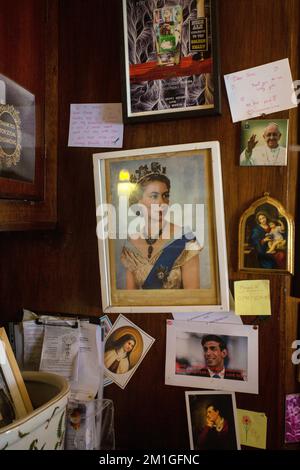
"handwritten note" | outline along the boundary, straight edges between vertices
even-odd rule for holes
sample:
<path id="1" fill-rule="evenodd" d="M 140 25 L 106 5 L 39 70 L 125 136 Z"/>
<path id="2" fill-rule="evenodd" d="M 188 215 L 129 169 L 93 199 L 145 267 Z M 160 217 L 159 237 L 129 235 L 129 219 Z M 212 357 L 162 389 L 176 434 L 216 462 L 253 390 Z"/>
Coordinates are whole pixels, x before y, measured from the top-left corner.
<path id="1" fill-rule="evenodd" d="M 123 144 L 123 133 L 124 127 L 122 121 L 122 107 L 121 103 L 114 103 L 102 104 L 97 103 L 93 104 L 71 104 L 70 115 L 70 121 L 68 147 L 90 147 L 113 148 L 121 148 Z"/>
<path id="2" fill-rule="evenodd" d="M 240 444 L 248 446 L 262 449 L 266 449 L 267 425 L 267 418 L 265 414 L 241 409 L 237 409 L 238 423 L 240 439 Z"/>
<path id="3" fill-rule="evenodd" d="M 236 315 L 246 315 L 267 316 L 271 315 L 270 295 L 270 291 L 269 280 L 253 280 L 249 281 L 235 281 L 234 285 L 235 297 L 235 311 Z"/>
<path id="4" fill-rule="evenodd" d="M 290 67 L 288 58 L 223 76 L 224 78 L 233 122 L 236 122 L 279 111 L 297 107 L 297 101 L 293 85 Z"/>

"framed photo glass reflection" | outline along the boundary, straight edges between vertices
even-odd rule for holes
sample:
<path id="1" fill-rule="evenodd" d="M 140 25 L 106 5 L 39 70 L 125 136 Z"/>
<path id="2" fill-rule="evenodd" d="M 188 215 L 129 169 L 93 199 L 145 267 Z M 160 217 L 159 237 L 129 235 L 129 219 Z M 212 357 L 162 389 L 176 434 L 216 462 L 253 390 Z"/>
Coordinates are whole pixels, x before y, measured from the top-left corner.
<path id="1" fill-rule="evenodd" d="M 42 137 L 41 126 L 43 126 L 40 113 L 37 112 L 35 95 L 17 83 L 0 73 L 0 178 L 1 184 L 0 197 L 10 199 L 26 199 L 31 200 L 42 199 L 44 188 L 43 172 Z"/>
<path id="2" fill-rule="evenodd" d="M 94 171 L 97 212 L 97 230 L 101 279 L 102 305 L 105 312 L 158 311 L 194 311 L 229 310 L 227 265 L 219 142 L 209 142 L 106 153 L 94 155 Z"/>

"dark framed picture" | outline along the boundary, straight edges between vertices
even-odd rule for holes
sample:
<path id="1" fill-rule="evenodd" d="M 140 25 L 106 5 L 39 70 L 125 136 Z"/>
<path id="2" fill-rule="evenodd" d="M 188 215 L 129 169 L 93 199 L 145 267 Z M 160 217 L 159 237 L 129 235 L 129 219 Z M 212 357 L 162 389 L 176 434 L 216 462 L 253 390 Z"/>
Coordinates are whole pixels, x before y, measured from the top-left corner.
<path id="1" fill-rule="evenodd" d="M 197 143 L 94 154 L 94 176 L 97 211 L 97 229 L 102 302 L 103 312 L 186 312 L 229 311 L 229 296 L 220 150 L 218 142 Z"/>
<path id="2" fill-rule="evenodd" d="M 289 273 L 293 274 L 294 268 L 294 221 L 292 217 L 285 209 L 280 202 L 270 196 L 267 192 L 265 196 L 255 201 L 241 216 L 239 226 L 239 269 L 246 271 L 262 271 L 282 274 Z"/>
<path id="3" fill-rule="evenodd" d="M 185 393 L 190 445 L 190 450 L 240 450 L 239 433 L 236 408 L 235 395 L 233 392 L 199 391 Z"/>
<path id="4" fill-rule="evenodd" d="M 41 1 L 29 0 L 25 2 L 1 2 L 1 11 L 4 18 L 10 18 L 8 35 L 4 28 L 0 29 L 0 224 L 1 230 L 24 230 L 54 228 L 57 218 L 57 139 L 58 119 L 57 98 L 58 58 L 57 49 L 58 33 L 57 26 L 58 0 L 45 0 Z M 16 38 L 11 42 L 10 37 Z"/>
<path id="5" fill-rule="evenodd" d="M 34 94 L 6 76 L 0 74 L 0 173 L 1 189 L 0 198 L 38 200 L 43 198 L 44 186 L 44 157 L 42 153 L 43 145 L 42 136 L 43 134 L 41 126 L 43 126 L 40 113 L 38 111 L 41 107 L 38 100 Z"/>
<path id="6" fill-rule="evenodd" d="M 124 98 L 124 105 L 123 109 L 125 122 L 133 122 L 215 114 L 220 113 L 220 84 L 218 55 L 217 4 L 216 0 L 122 0 L 124 48 L 123 54 Z"/>

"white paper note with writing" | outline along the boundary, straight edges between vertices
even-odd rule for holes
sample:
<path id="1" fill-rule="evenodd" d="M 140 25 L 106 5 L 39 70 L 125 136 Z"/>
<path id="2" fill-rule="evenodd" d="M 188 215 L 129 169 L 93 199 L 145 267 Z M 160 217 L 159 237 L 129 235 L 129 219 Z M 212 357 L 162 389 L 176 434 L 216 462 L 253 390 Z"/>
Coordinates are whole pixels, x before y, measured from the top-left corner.
<path id="1" fill-rule="evenodd" d="M 78 380 L 71 382 L 71 398 L 81 400 L 88 400 L 93 399 L 99 390 L 103 380 L 102 353 L 100 358 L 101 349 L 98 346 L 101 341 L 101 329 L 99 325 L 92 324 L 81 321 L 80 326 L 79 353 L 78 374 Z"/>
<path id="2" fill-rule="evenodd" d="M 45 325 L 43 346 L 41 356 L 40 371 L 52 372 L 63 376 L 69 380 L 73 380 L 78 381 L 78 364 L 79 348 L 80 328 L 72 329 L 68 327 Z"/>
<path id="3" fill-rule="evenodd" d="M 35 320 L 23 322 L 24 342 L 23 349 L 24 347 L 24 370 L 37 371 L 39 370 L 40 361 L 43 344 L 44 334 L 44 329 L 43 325 L 36 324 Z"/>
<path id="4" fill-rule="evenodd" d="M 236 122 L 292 108 L 297 106 L 297 102 L 293 85 L 290 67 L 288 58 L 223 76 L 224 78 L 233 122 Z"/>
<path id="5" fill-rule="evenodd" d="M 191 313 L 180 312 L 172 313 L 174 320 L 180 320 L 185 321 L 190 320 L 200 322 L 216 323 L 235 324 L 243 324 L 241 318 L 236 315 L 234 311 L 227 312 L 207 312 L 195 313 L 191 314 Z"/>
<path id="6" fill-rule="evenodd" d="M 122 148 L 123 142 L 123 134 L 124 128 L 122 120 L 122 103 L 94 103 L 92 104 L 71 104 L 70 111 L 70 121 L 68 147 L 90 147 L 113 148 Z"/>

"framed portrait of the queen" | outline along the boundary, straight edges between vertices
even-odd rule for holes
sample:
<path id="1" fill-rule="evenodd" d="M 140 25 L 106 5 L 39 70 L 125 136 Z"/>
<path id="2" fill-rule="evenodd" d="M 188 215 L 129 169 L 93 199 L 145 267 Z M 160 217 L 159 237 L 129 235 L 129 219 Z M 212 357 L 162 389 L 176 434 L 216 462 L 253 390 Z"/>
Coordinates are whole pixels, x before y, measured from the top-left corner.
<path id="1" fill-rule="evenodd" d="M 104 312 L 196 312 L 229 310 L 229 296 L 220 151 L 218 141 L 129 150 L 97 154 L 93 155 L 98 245 L 101 286 L 102 307 Z"/>

